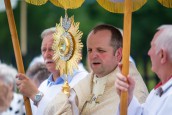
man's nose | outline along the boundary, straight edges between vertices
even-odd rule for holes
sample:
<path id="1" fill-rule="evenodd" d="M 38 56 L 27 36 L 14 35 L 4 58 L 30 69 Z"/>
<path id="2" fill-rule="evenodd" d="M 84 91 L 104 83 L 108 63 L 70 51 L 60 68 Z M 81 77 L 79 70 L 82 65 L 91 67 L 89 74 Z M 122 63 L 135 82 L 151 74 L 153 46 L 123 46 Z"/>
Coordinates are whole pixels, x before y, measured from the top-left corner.
<path id="1" fill-rule="evenodd" d="M 45 57 L 51 57 L 51 52 L 47 50 L 45 53 Z"/>
<path id="2" fill-rule="evenodd" d="M 97 57 L 98 55 L 98 53 L 96 52 L 92 52 L 92 55 L 91 56 L 93 59 Z"/>

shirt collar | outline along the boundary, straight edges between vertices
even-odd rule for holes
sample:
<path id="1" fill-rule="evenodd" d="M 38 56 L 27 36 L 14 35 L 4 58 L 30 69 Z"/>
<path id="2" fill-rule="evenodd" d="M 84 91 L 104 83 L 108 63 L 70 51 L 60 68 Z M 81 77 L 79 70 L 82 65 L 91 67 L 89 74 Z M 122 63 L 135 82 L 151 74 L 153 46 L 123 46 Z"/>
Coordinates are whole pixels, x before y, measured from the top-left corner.
<path id="1" fill-rule="evenodd" d="M 172 77 L 170 77 L 170 78 L 166 83 L 162 85 L 162 82 L 158 83 L 155 87 L 155 88 L 153 89 L 157 91 L 155 93 L 161 97 L 161 95 L 165 93 L 171 86 L 172 88 Z"/>
<path id="2" fill-rule="evenodd" d="M 65 75 L 63 75 L 57 78 L 56 81 L 53 81 L 53 74 L 51 74 L 48 78 L 48 80 L 47 85 L 50 86 L 54 85 L 63 84 L 65 80 Z M 74 72 L 72 76 L 68 75 L 67 77 L 68 79 L 68 83 L 70 83 L 75 75 L 79 73 L 81 71 L 77 70 L 74 70 Z"/>
<path id="3" fill-rule="evenodd" d="M 162 86 L 162 82 L 159 82 L 154 88 L 155 90 L 161 86 Z"/>
<path id="4" fill-rule="evenodd" d="M 162 83 L 163 82 L 159 82 L 154 88 L 155 90 L 162 86 L 163 86 Z M 164 85 L 169 81 L 171 80 L 172 76 L 168 77 L 170 78 Z"/>
<path id="5" fill-rule="evenodd" d="M 48 79 L 47 85 L 50 86 L 59 84 L 63 84 L 64 82 L 64 80 L 60 77 L 57 78 L 56 81 L 53 81 L 53 74 L 51 74 Z"/>

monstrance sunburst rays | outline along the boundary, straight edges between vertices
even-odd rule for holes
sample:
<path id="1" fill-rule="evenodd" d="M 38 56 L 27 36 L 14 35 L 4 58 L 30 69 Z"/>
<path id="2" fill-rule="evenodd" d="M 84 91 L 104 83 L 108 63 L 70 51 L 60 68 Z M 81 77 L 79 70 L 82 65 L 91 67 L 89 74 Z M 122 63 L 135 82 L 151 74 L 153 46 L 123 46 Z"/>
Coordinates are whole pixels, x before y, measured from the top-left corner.
<path id="1" fill-rule="evenodd" d="M 81 41 L 81 38 L 83 34 L 82 32 L 77 29 L 79 29 L 79 25 L 78 21 L 76 24 L 74 21 L 74 16 L 73 16 L 70 18 L 69 19 L 66 13 L 65 18 L 60 17 L 60 23 L 58 24 L 56 24 L 56 33 L 54 33 L 54 42 L 52 48 L 54 51 L 53 60 L 55 61 L 56 65 L 56 69 L 59 70 L 61 75 L 65 75 L 65 82 L 63 86 L 62 90 L 65 94 L 69 96 L 70 88 L 69 84 L 68 86 L 67 75 L 72 75 L 74 70 L 78 69 L 78 61 L 80 61 L 82 57 L 81 56 L 81 52 L 83 45 Z"/>
<path id="2" fill-rule="evenodd" d="M 56 25 L 56 33 L 54 35 L 54 42 L 52 47 L 54 51 L 53 61 L 54 59 L 56 63 L 56 69 L 59 70 L 61 75 L 67 74 L 71 75 L 73 74 L 73 70 L 78 68 L 78 61 L 81 60 L 81 52 L 83 45 L 81 42 L 81 38 L 83 33 L 77 29 L 79 29 L 79 23 L 75 23 L 74 20 L 74 16 L 70 17 L 72 18 L 68 18 L 68 23 L 72 23 L 66 26 L 70 26 L 67 32 L 63 26 L 64 18 L 63 20 L 61 16 L 60 23 Z"/>

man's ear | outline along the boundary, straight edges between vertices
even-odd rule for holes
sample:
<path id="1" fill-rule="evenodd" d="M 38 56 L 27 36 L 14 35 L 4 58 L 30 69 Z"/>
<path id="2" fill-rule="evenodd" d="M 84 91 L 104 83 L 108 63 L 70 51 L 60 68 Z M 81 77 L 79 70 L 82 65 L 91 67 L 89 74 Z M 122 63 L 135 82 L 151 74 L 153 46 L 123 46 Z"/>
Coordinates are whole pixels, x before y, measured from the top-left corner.
<path id="1" fill-rule="evenodd" d="M 161 49 L 160 52 L 160 62 L 163 64 L 166 62 L 168 57 L 166 56 L 168 56 L 166 51 L 163 49 Z"/>
<path id="2" fill-rule="evenodd" d="M 117 59 L 118 62 L 120 62 L 122 58 L 122 48 L 118 48 L 115 53 L 115 55 Z"/>

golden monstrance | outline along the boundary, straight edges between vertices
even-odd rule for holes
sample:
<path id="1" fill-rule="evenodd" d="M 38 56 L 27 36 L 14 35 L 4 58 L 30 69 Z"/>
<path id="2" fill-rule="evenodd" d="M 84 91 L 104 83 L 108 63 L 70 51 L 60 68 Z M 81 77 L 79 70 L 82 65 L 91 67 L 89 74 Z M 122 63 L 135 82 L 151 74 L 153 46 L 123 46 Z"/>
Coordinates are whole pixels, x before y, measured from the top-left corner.
<path id="1" fill-rule="evenodd" d="M 62 90 L 65 94 L 69 95 L 69 92 L 70 88 L 68 84 L 67 77 L 67 75 L 72 75 L 74 69 L 78 69 L 78 61 L 80 61 L 82 57 L 81 56 L 81 52 L 83 45 L 81 42 L 81 38 L 83 33 L 77 29 L 79 29 L 79 23 L 75 23 L 74 20 L 74 16 L 68 18 L 67 14 L 65 14 L 65 17 L 60 19 L 60 23 L 56 25 L 56 32 L 54 35 L 54 40 L 53 47 L 54 53 L 53 60 L 55 60 L 56 64 L 56 69 L 59 70 L 61 75 L 65 75 L 65 83 Z"/>
<path id="2" fill-rule="evenodd" d="M 79 7 L 83 4 L 84 0 L 24 0 L 27 2 L 31 4 L 38 5 L 42 5 L 49 1 L 54 4 L 54 5 L 62 8 L 65 9 L 65 16 L 63 19 L 61 16 L 59 24 L 56 24 L 56 31 L 54 34 L 54 42 L 52 48 L 54 51 L 53 60 L 55 61 L 57 70 L 60 70 L 60 75 L 65 75 L 65 82 L 63 86 L 62 91 L 69 96 L 70 88 L 70 87 L 68 84 L 68 80 L 67 76 L 69 75 L 73 75 L 73 71 L 76 69 L 78 69 L 78 61 L 80 61 L 82 57 L 81 56 L 81 52 L 83 45 L 81 42 L 81 38 L 83 34 L 80 30 L 79 32 L 79 25 L 78 21 L 76 24 L 74 21 L 74 16 L 73 16 L 69 18 L 67 14 L 67 9 L 75 9 Z"/>

